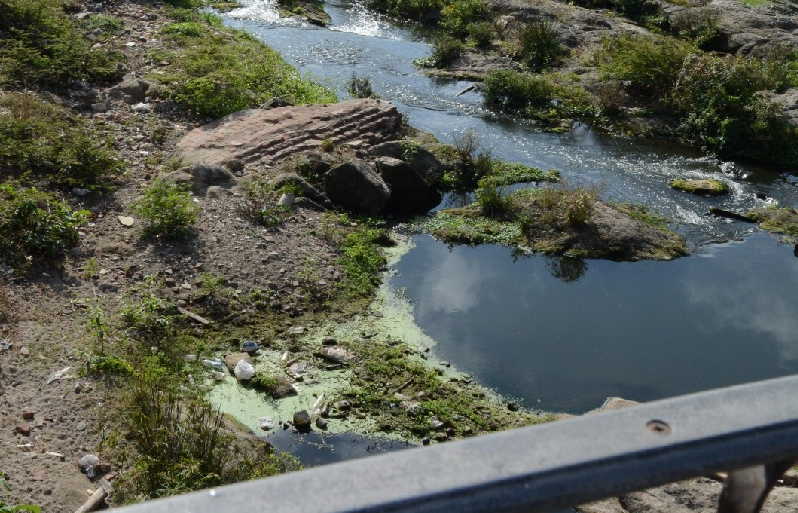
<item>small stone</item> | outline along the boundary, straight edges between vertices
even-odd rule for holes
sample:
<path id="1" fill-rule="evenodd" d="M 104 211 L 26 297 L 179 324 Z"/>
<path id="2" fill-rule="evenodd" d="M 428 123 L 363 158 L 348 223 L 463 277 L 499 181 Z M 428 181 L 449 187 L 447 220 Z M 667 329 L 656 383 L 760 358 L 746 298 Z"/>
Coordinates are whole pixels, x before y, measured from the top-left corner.
<path id="1" fill-rule="evenodd" d="M 32 427 L 29 424 L 25 423 L 26 424 L 21 424 L 16 426 L 15 429 L 15 433 L 19 434 L 23 436 L 30 436 Z"/>
<path id="2" fill-rule="evenodd" d="M 318 417 L 320 418 L 317 418 L 315 423 L 318 428 L 322 430 L 327 430 L 328 428 L 328 421 L 322 417 Z"/>
<path id="3" fill-rule="evenodd" d="M 448 435 L 444 433 L 436 433 L 433 437 L 434 440 L 438 442 L 443 442 L 448 440 Z"/>
<path id="4" fill-rule="evenodd" d="M 22 347 L 20 350 L 20 354 L 23 356 L 30 356 L 30 350 L 26 347 Z"/>
<path id="5" fill-rule="evenodd" d="M 295 326 L 297 327 L 292 327 L 288 330 L 288 334 L 291 335 L 297 336 L 305 334 L 306 330 L 306 328 L 301 326 Z"/>
<path id="6" fill-rule="evenodd" d="M 277 204 L 281 207 L 286 208 L 291 208 L 295 202 L 295 198 L 294 194 L 290 193 L 283 193 L 280 197 Z"/>
<path id="7" fill-rule="evenodd" d="M 433 429 L 437 430 L 443 427 L 444 423 L 438 419 L 433 417 L 430 421 L 430 427 Z"/>
<path id="8" fill-rule="evenodd" d="M 343 411 L 347 411 L 347 410 L 351 409 L 352 405 L 349 401 L 345 400 L 341 400 L 334 403 L 333 405 L 335 409 Z"/>
<path id="9" fill-rule="evenodd" d="M 340 364 L 344 364 L 354 359 L 355 355 L 343 347 L 335 346 L 325 346 L 317 353 L 324 359 L 333 363 Z"/>
<path id="10" fill-rule="evenodd" d="M 35 415 L 35 413 L 31 411 L 24 411 L 22 414 L 22 418 L 25 420 L 33 420 Z"/>
<path id="11" fill-rule="evenodd" d="M 138 103 L 132 106 L 132 110 L 135 112 L 142 113 L 146 113 L 151 111 L 151 105 L 150 105 L 146 103 Z"/>
<path id="12" fill-rule="evenodd" d="M 301 431 L 305 430 L 309 430 L 311 423 L 311 418 L 309 414 L 306 410 L 302 410 L 293 414 L 293 423 L 296 428 Z"/>
<path id="13" fill-rule="evenodd" d="M 267 431 L 274 429 L 275 425 L 274 421 L 270 418 L 266 417 L 263 417 L 258 419 L 260 429 Z"/>
<path id="14" fill-rule="evenodd" d="M 135 224 L 135 220 L 133 217 L 125 216 L 118 216 L 117 218 L 120 224 L 126 227 L 131 227 Z"/>

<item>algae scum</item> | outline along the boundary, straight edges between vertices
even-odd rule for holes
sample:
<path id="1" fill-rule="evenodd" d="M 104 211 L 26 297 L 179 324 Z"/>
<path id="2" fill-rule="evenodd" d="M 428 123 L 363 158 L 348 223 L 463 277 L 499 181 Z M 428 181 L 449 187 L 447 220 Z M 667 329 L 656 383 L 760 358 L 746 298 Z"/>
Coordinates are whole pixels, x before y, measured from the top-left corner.
<path id="1" fill-rule="evenodd" d="M 464 92 L 471 82 L 431 80 L 413 65 L 413 60 L 429 56 L 430 46 L 409 32 L 395 27 L 358 5 L 327 3 L 332 23 L 325 29 L 278 17 L 269 2 L 247 1 L 247 8 L 227 13 L 225 22 L 258 36 L 301 70 L 345 97 L 347 84 L 353 74 L 368 77 L 379 96 L 395 103 L 413 127 L 429 131 L 446 143 L 469 130 L 475 131 L 494 157 L 542 168 L 559 170 L 567 184 L 594 188 L 605 201 L 638 203 L 673 222 L 669 226 L 685 237 L 693 255 L 670 262 L 619 262 L 525 255 L 503 245 L 449 246 L 426 235 L 416 235 L 394 255 L 391 271 L 370 310 L 350 323 L 323 327 L 304 336 L 316 341 L 327 335 L 345 340 L 368 336 L 399 339 L 428 357 L 428 364 L 455 379 L 474 380 L 535 410 L 581 412 L 599 405 L 605 397 L 615 395 L 642 401 L 798 372 L 798 262 L 790 246 L 746 223 L 708 216 L 711 207 L 738 212 L 775 205 L 798 205 L 797 177 L 713 159 L 684 148 L 607 139 L 578 124 L 567 134 L 544 133 L 510 119 L 495 116 L 482 109 L 479 92 Z M 211 400 L 257 432 L 261 417 L 272 419 L 277 426 L 268 439 L 313 464 L 403 447 L 400 435 L 377 442 L 352 433 L 384 432 L 364 418 L 331 419 L 328 436 L 315 432 L 298 439 L 278 426 L 298 409 L 311 409 L 319 395 L 329 397 L 349 385 L 351 370 L 321 370 L 298 385 L 299 396 L 272 402 L 235 384 L 231 378 L 213 391 Z M 680 192 L 669 185 L 676 179 L 718 180 L 728 188 L 727 194 L 711 197 Z M 466 205 L 471 199 L 449 194 L 439 208 Z"/>

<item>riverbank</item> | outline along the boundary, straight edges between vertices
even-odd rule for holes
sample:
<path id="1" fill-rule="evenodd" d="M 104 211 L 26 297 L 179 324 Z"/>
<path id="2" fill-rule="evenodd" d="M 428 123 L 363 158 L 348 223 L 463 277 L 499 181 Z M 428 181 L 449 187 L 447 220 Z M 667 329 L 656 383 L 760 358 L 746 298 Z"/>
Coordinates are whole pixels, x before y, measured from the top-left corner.
<path id="1" fill-rule="evenodd" d="M 299 340 L 300 332 L 349 319 L 369 305 L 386 263 L 379 246 L 391 243 L 382 220 L 362 220 L 319 207 L 292 182 L 279 186 L 243 179 L 242 167 L 227 161 L 227 169 L 185 164 L 175 153 L 178 140 L 193 128 L 242 108 L 336 101 L 330 90 L 304 79 L 272 51 L 244 33 L 224 28 L 217 17 L 189 8 L 121 3 L 110 6 L 52 4 L 16 25 L 30 7 L 18 1 L 3 18 L 16 28 L 27 27 L 25 52 L 48 52 L 50 40 L 92 46 L 90 64 L 37 60 L 42 69 L 4 67 L 0 132 L 7 146 L 27 151 L 2 157 L 17 181 L 4 184 L 0 219 L 4 233 L 2 337 L 3 442 L 10 447 L 0 462 L 9 489 L 2 502 L 38 504 L 48 511 L 73 511 L 87 499 L 83 491 L 102 476 L 112 481 L 114 505 L 292 470 L 299 462 L 275 451 L 229 418 L 218 415 L 207 400 L 214 370 L 201 363 L 237 350 L 244 340 L 259 340 L 262 357 L 285 373 L 283 355 L 308 360 L 307 371 L 343 365 L 346 387 L 327 397 L 331 405 L 348 400 L 359 433 L 390 432 L 403 439 L 438 442 L 547 419 L 507 404 L 462 377 L 453 378 L 396 339 L 341 337 L 338 347 L 346 360 L 333 364 L 318 355 L 317 340 Z M 27 123 L 53 141 L 47 151 L 28 161 L 34 148 L 20 127 Z M 402 382 L 383 389 L 374 388 L 373 373 L 389 375 Z M 91 481 L 81 474 L 76 462 L 89 454 L 100 459 L 81 467 Z M 408 407 L 393 411 L 387 406 L 404 393 Z M 7 28 L 0 32 L 5 39 L 23 37 Z M 73 130 L 61 144 L 54 144 L 62 130 Z M 268 392 L 258 393 L 265 405 Z"/>
<path id="2" fill-rule="evenodd" d="M 549 0 L 531 5 L 524 2 L 461 0 L 432 2 L 423 10 L 411 2 L 374 0 L 369 5 L 398 18 L 414 20 L 436 39 L 433 55 L 417 62 L 435 77 L 480 81 L 486 107 L 533 121 L 546 130 L 565 131 L 577 120 L 616 136 L 680 141 L 724 157 L 746 158 L 772 165 L 795 167 L 798 163 L 793 152 L 797 135 L 794 116 L 796 40 L 789 27 L 798 26 L 793 10 L 779 3 L 751 6 L 735 0 L 711 2 L 703 6 L 677 5 L 666 2 L 580 2 L 570 4 Z M 751 147 L 750 140 L 757 140 L 763 147 Z"/>

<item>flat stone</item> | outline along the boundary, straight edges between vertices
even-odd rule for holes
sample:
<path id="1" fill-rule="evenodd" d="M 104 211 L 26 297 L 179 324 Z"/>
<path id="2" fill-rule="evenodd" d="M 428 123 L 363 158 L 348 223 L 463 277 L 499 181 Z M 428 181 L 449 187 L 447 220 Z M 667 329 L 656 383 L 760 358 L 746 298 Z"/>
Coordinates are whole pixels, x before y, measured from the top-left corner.
<path id="1" fill-rule="evenodd" d="M 131 227 L 135 224 L 135 220 L 133 217 L 125 216 L 118 216 L 117 218 L 119 223 L 124 226 L 127 227 Z"/>

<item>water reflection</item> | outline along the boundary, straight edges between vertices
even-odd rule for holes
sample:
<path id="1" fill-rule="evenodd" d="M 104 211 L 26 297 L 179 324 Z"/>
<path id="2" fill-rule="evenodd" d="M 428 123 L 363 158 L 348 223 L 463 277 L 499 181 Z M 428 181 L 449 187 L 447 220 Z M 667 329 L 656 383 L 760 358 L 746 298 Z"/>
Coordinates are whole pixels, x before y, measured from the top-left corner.
<path id="1" fill-rule="evenodd" d="M 648 400 L 798 372 L 798 266 L 790 247 L 761 232 L 741 242 L 706 248 L 699 255 L 670 262 L 622 263 L 598 260 L 551 259 L 539 256 L 513 259 L 511 249 L 495 246 L 448 248 L 426 236 L 416 237 L 416 247 L 400 261 L 392 285 L 403 289 L 412 302 L 416 322 L 437 342 L 438 355 L 503 393 L 521 398 L 530 407 L 578 412 L 597 407 L 606 396 L 617 395 L 639 400 Z"/>

